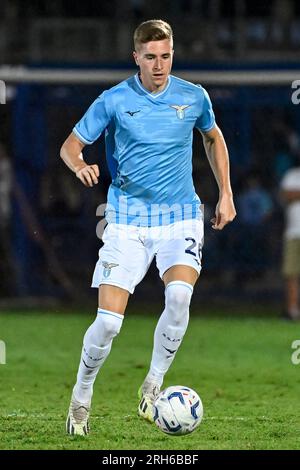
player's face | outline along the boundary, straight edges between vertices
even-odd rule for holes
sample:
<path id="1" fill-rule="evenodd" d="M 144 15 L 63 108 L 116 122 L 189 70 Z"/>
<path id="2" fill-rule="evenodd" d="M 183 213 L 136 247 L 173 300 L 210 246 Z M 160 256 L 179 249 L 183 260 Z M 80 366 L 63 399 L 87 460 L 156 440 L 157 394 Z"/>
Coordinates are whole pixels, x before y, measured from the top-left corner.
<path id="1" fill-rule="evenodd" d="M 145 88 L 152 92 L 157 92 L 163 90 L 166 85 L 172 67 L 173 55 L 173 42 L 168 39 L 163 39 L 165 40 L 153 41 L 140 45 L 139 49 L 133 53 L 136 64 L 140 67 L 140 78 Z"/>

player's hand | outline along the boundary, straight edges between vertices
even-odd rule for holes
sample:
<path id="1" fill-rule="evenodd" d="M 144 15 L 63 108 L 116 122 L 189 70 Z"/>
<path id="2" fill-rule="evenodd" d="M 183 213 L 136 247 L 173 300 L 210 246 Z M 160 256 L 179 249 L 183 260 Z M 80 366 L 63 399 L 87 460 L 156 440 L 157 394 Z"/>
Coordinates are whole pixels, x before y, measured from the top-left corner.
<path id="1" fill-rule="evenodd" d="M 79 178 L 84 185 L 88 187 L 92 187 L 96 184 L 98 183 L 98 179 L 100 174 L 99 171 L 98 165 L 94 164 L 95 165 L 87 165 L 79 169 L 76 173 L 77 178 Z"/>
<path id="2" fill-rule="evenodd" d="M 215 217 L 211 219 L 212 224 L 212 228 L 216 230 L 221 230 L 229 223 L 233 221 L 236 216 L 236 212 L 233 200 L 232 195 L 223 195 L 219 200 L 216 208 Z"/>

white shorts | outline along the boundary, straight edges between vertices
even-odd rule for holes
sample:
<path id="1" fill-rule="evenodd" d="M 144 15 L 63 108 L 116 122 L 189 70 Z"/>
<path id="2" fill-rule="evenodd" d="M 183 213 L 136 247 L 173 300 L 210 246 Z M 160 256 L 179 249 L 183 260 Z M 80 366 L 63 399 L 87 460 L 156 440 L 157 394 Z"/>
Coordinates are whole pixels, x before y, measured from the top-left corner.
<path id="1" fill-rule="evenodd" d="M 98 288 L 102 283 L 120 287 L 128 291 L 132 294 L 135 288 L 145 276 L 154 257 L 156 257 L 156 264 L 161 278 L 168 269 L 175 265 L 184 265 L 191 266 L 200 274 L 203 240 L 203 220 L 191 219 L 190 220 L 178 221 L 169 225 L 150 227 L 140 227 L 128 225 L 109 223 L 106 228 L 102 237 L 104 245 L 99 251 L 99 259 L 95 267 L 92 283 L 92 287 Z"/>

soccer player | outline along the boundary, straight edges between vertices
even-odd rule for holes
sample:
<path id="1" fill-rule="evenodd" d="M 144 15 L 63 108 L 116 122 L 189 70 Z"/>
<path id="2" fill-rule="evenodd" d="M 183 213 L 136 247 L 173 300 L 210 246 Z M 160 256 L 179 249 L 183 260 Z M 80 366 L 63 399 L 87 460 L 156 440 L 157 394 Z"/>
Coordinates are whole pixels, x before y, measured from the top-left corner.
<path id="1" fill-rule="evenodd" d="M 145 275 L 154 257 L 161 277 L 165 285 L 165 306 L 155 329 L 153 351 L 149 371 L 139 391 L 139 415 L 153 422 L 153 402 L 161 387 L 165 376 L 181 343 L 188 325 L 190 303 L 194 286 L 201 271 L 201 252 L 203 240 L 203 219 L 199 198 L 195 192 L 192 177 L 192 136 L 194 127 L 202 133 L 206 153 L 219 188 L 219 198 L 211 227 L 222 230 L 236 215 L 230 182 L 228 153 L 222 133 L 216 124 L 210 99 L 204 88 L 170 75 L 174 53 L 172 29 L 169 24 L 161 20 L 149 20 L 139 25 L 134 34 L 134 60 L 139 69 L 138 73 L 101 94 L 92 104 L 61 147 L 61 157 L 86 187 L 91 187 L 99 182 L 99 165 L 89 165 L 84 161 L 82 153 L 84 146 L 94 143 L 104 130 L 106 139 L 106 156 L 112 179 L 108 194 L 106 213 L 107 226 L 103 235 L 103 243 L 93 276 L 92 287 L 98 288 L 99 295 L 97 317 L 85 333 L 76 384 L 73 389 L 66 426 L 67 433 L 84 435 L 89 432 L 89 414 L 95 379 L 111 349 L 113 339 L 120 332 L 129 296 Z"/>

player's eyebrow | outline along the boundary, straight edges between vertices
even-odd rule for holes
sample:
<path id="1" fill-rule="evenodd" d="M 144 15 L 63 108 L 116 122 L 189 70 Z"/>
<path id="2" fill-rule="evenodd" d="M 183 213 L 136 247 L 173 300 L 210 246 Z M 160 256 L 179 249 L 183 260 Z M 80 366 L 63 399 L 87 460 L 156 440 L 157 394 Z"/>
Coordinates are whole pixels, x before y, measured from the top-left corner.
<path id="1" fill-rule="evenodd" d="M 144 57 L 149 58 L 153 58 L 157 57 L 157 55 L 150 53 L 146 53 L 144 56 Z M 168 52 L 164 53 L 162 53 L 161 56 L 165 56 L 169 57 L 171 54 Z"/>

